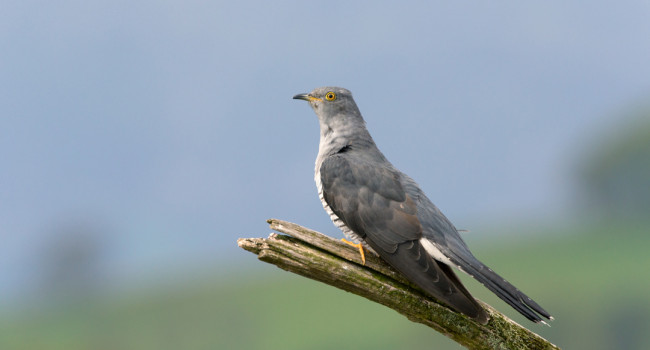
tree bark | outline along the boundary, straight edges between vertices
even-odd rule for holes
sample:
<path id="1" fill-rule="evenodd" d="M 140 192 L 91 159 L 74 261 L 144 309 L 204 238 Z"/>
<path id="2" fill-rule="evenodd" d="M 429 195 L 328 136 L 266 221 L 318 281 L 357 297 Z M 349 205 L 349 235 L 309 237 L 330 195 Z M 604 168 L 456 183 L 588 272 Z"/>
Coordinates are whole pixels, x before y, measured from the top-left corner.
<path id="1" fill-rule="evenodd" d="M 425 294 L 417 287 L 408 281 L 375 254 L 367 253 L 365 266 L 361 264 L 359 250 L 320 233 L 292 223 L 271 218 L 268 222 L 271 228 L 286 235 L 273 233 L 267 238 L 243 238 L 238 240 L 238 246 L 256 254 L 260 260 L 273 264 L 283 269 L 336 287 L 363 297 L 386 306 L 406 316 L 409 320 L 427 325 L 469 349 L 560 349 L 538 335 L 516 323 L 486 304 L 479 301 L 491 317 L 487 325 L 482 325 L 465 316 L 452 310 Z"/>

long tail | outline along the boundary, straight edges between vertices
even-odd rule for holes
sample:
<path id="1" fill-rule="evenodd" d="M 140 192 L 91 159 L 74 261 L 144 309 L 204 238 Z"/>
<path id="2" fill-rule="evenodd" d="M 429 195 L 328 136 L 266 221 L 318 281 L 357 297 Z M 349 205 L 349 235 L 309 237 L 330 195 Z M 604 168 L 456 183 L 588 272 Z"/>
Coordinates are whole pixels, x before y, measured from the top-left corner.
<path id="1" fill-rule="evenodd" d="M 486 312 L 471 295 L 463 285 L 450 267 L 433 259 L 426 251 L 418 240 L 410 241 L 398 245 L 395 253 L 388 253 L 378 247 L 374 248 L 374 243 L 366 237 L 366 242 L 374 249 L 379 252 L 382 258 L 430 295 L 448 305 L 457 311 L 461 312 L 483 324 L 487 323 L 489 317 Z"/>
<path id="2" fill-rule="evenodd" d="M 450 259 L 462 270 L 477 280 L 487 288 L 531 321 L 538 323 L 540 322 L 545 323 L 540 315 L 550 320 L 554 319 L 549 313 L 533 300 L 510 283 L 496 273 L 473 256 L 461 258 L 455 255 Z"/>

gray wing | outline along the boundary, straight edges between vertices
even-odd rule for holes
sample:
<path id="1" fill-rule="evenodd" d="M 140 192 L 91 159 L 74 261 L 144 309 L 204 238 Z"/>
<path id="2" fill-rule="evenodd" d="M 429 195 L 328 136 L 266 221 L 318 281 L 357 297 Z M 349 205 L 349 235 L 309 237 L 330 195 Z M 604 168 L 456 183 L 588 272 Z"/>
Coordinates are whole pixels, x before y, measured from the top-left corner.
<path id="1" fill-rule="evenodd" d="M 423 226 L 423 236 L 435 244 L 446 257 L 461 270 L 470 275 L 527 318 L 534 322 L 542 321 L 541 315 L 549 319 L 553 319 L 548 312 L 526 295 L 474 257 L 454 226 L 422 192 L 413 181 L 409 179 L 415 187 L 407 184 L 408 192 L 418 196 L 418 213 Z"/>
<path id="2" fill-rule="evenodd" d="M 366 161 L 361 157 L 355 157 L 352 151 L 333 155 L 323 161 L 320 171 L 324 199 L 335 214 L 385 260 L 408 279 L 432 296 L 457 310 L 483 323 L 487 323 L 487 314 L 461 283 L 457 277 L 448 266 L 433 259 L 425 250 L 420 241 L 423 230 L 417 214 L 417 204 L 406 192 L 401 182 L 402 174 L 387 164 L 385 166 Z"/>

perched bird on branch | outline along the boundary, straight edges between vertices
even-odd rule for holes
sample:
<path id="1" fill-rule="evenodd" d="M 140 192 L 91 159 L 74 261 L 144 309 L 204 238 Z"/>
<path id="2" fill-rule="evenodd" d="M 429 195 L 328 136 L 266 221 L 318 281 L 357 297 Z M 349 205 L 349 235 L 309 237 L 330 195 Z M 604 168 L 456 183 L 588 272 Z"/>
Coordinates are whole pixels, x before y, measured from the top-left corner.
<path id="1" fill-rule="evenodd" d="M 307 100 L 318 117 L 320 125 L 320 143 L 315 169 L 315 178 L 321 202 L 335 225 L 339 227 L 352 244 L 358 245 L 364 261 L 363 247 L 370 248 L 408 279 L 432 296 L 452 308 L 484 324 L 488 322 L 488 315 L 462 284 L 451 268 L 455 267 L 473 277 L 531 321 L 544 322 L 542 318 L 552 319 L 551 315 L 534 301 L 474 257 L 454 226 L 427 197 L 414 180 L 394 167 L 379 150 L 366 128 L 365 122 L 349 90 L 337 87 L 321 87 L 309 93 L 295 95 L 293 99 Z"/>

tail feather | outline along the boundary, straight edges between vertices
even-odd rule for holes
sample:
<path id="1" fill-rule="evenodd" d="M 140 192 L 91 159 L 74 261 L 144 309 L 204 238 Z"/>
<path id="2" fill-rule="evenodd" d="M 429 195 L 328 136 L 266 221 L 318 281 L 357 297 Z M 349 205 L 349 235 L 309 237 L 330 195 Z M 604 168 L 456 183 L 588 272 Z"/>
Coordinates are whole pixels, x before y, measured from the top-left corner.
<path id="1" fill-rule="evenodd" d="M 474 319 L 483 324 L 487 323 L 489 317 L 487 313 L 471 295 L 463 285 L 450 267 L 433 259 L 422 246 L 419 241 L 411 241 L 398 245 L 396 251 L 391 254 L 375 247 L 375 243 L 366 237 L 366 242 L 374 249 L 379 252 L 383 259 L 430 295 L 454 309 Z"/>
<path id="2" fill-rule="evenodd" d="M 548 319 L 553 319 L 549 312 L 544 309 L 529 297 L 499 275 L 475 258 L 471 259 L 460 259 L 454 255 L 452 261 L 458 264 L 459 268 L 470 275 L 528 319 L 536 323 L 543 322 L 542 316 Z"/>

